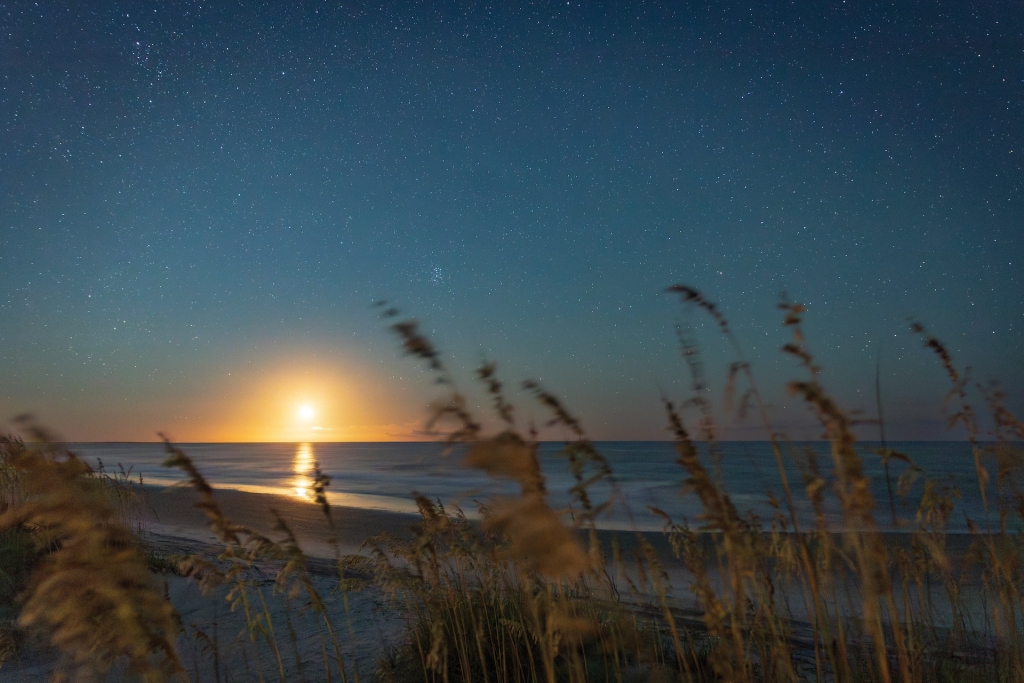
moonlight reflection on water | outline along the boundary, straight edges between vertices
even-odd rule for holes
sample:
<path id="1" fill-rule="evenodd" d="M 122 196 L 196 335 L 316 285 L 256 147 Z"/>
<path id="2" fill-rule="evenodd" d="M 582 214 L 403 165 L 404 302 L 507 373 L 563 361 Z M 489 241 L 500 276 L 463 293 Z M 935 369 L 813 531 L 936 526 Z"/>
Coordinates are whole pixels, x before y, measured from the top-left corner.
<path id="1" fill-rule="evenodd" d="M 290 486 L 293 495 L 303 500 L 312 500 L 313 495 L 311 490 L 314 461 L 314 453 L 311 443 L 300 443 L 297 447 L 293 462 L 293 475 Z"/>

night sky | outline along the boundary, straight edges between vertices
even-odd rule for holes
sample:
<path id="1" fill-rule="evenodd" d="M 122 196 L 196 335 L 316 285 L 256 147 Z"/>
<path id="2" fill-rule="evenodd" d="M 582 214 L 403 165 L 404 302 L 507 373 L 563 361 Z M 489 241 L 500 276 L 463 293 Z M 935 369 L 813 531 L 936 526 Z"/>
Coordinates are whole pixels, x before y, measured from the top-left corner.
<path id="1" fill-rule="evenodd" d="M 676 282 L 696 286 L 721 306 L 753 363 L 779 426 L 793 436 L 819 434 L 782 387 L 801 371 L 778 351 L 788 338 L 776 306 L 781 292 L 808 305 L 806 330 L 827 387 L 846 407 L 874 415 L 874 370 L 878 358 L 890 438 L 948 438 L 940 409 L 948 384 L 935 359 L 908 330 L 908 318 L 923 321 L 980 380 L 1001 379 L 1015 410 L 1024 410 L 1024 1 L 965 2 L 619 3 L 454 3 L 17 1 L 0 3 L 0 418 L 30 410 L 68 440 L 153 440 L 160 429 L 180 440 L 415 439 L 435 388 L 416 362 L 403 356 L 372 303 L 385 298 L 421 321 L 465 385 L 482 357 L 494 359 L 510 386 L 537 377 L 579 414 L 596 439 L 667 439 L 658 396 L 686 397 L 688 384 L 673 326 L 688 326 L 704 348 L 710 381 L 719 398 L 731 355 L 707 318 L 687 312 L 663 290 Z M 725 419 L 730 438 L 762 438 L 755 425 Z M 317 434 L 296 423 L 297 405 L 316 407 Z M 544 413 L 515 391 L 522 418 L 543 421 Z"/>

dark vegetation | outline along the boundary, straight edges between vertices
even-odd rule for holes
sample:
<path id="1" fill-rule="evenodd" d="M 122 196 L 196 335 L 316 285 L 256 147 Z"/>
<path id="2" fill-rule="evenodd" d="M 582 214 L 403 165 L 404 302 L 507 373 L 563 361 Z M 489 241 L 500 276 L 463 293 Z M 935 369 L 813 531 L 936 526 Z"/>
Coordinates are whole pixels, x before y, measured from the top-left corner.
<path id="1" fill-rule="evenodd" d="M 669 291 L 714 319 L 734 353 L 726 394 L 761 421 L 771 441 L 781 484 L 772 519 L 762 520 L 737 508 L 716 472 L 716 427 L 698 350 L 687 334 L 680 335 L 683 358 L 692 378 L 692 395 L 681 402 L 664 398 L 665 419 L 675 439 L 682 493 L 698 497 L 704 513 L 696 520 L 673 520 L 661 512 L 674 558 L 660 557 L 642 534 L 610 540 L 598 533 L 597 520 L 616 495 L 613 472 L 576 417 L 545 386 L 529 381 L 524 386 L 572 438 L 562 452 L 574 478 L 572 524 L 549 505 L 533 430 L 521 428 L 492 363 L 476 372 L 492 404 L 499 429 L 487 431 L 436 351 L 412 320 L 391 323 L 406 351 L 425 362 L 444 394 L 432 408 L 431 424 L 465 455 L 465 465 L 517 483 L 519 495 L 486 503 L 478 524 L 427 499 L 418 499 L 421 518 L 411 541 L 385 536 L 369 539 L 366 555 L 342 557 L 336 547 L 334 590 L 346 594 L 372 582 L 409 624 L 402 645 L 383 654 L 373 676 L 380 681 L 837 681 L 1024 681 L 1022 614 L 1024 497 L 1016 488 L 1024 425 L 1007 410 L 997 387 L 975 385 L 957 368 L 945 347 L 918 324 L 911 329 L 938 358 L 951 383 L 950 422 L 965 428 L 986 518 L 968 521 L 971 537 L 962 552 L 952 549 L 948 529 L 955 493 L 894 450 L 879 448 L 889 486 L 906 496 L 912 479 L 923 479 L 914 518 L 897 521 L 906 532 L 901 543 L 888 543 L 875 516 L 895 517 L 895 510 L 873 499 L 850 417 L 828 394 L 801 328 L 802 306 L 784 301 L 780 309 L 792 339 L 781 349 L 797 361 L 803 376 L 787 386 L 820 421 L 832 461 L 827 476 L 810 452 L 801 481 L 789 480 L 784 464 L 794 451 L 772 428 L 751 367 L 720 310 L 696 290 L 678 285 Z M 0 438 L 0 662 L 33 639 L 47 639 L 62 655 L 61 672 L 100 677 L 113 667 L 146 680 L 199 678 L 184 669 L 177 654 L 182 626 L 155 576 L 164 571 L 192 576 L 246 618 L 236 641 L 250 644 L 258 661 L 251 679 L 292 680 L 287 640 L 295 638 L 290 615 L 284 625 L 268 610 L 264 587 L 249 572 L 256 563 L 273 563 L 276 591 L 319 623 L 323 654 L 319 662 L 296 662 L 303 680 L 360 680 L 346 650 L 348 636 L 360 626 L 330 608 L 287 521 L 279 518 L 273 539 L 226 519 L 209 484 L 186 454 L 167 442 L 168 465 L 185 473 L 222 547 L 217 557 L 170 558 L 147 553 L 138 541 L 134 489 L 127 473 L 96 472 L 27 421 L 32 443 Z M 334 515 L 324 494 L 330 480 L 317 469 L 312 487 L 329 529 Z M 971 396 L 982 396 L 995 425 L 983 434 Z M 839 503 L 844 529 L 830 528 L 824 510 L 828 501 Z M 686 585 L 671 585 L 668 561 L 685 567 Z M 797 500 L 807 500 L 817 514 L 810 525 L 797 514 Z M 215 660 L 222 645 L 207 637 L 207 654 Z M 248 673 L 234 670 L 223 680 L 245 680 Z M 613 491 L 613 498 L 599 499 L 598 484 Z M 395 320 L 399 312 L 385 307 L 384 318 Z"/>

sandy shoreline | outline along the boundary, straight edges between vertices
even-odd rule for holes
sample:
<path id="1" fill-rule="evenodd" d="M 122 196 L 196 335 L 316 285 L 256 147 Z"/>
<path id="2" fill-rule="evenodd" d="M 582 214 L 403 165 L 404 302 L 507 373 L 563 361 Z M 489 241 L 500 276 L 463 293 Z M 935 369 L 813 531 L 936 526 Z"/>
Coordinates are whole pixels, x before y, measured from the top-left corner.
<path id="1" fill-rule="evenodd" d="M 343 596 L 336 590 L 337 580 L 333 565 L 334 550 L 327 540 L 332 536 L 321 509 L 315 504 L 284 495 L 217 489 L 214 495 L 228 519 L 276 540 L 281 534 L 274 531 L 273 509 L 286 519 L 310 560 L 310 569 L 315 584 L 326 597 L 332 614 L 343 615 L 347 666 L 367 676 L 387 649 L 400 646 L 404 637 L 403 615 L 391 608 L 377 586 Z M 224 599 L 227 587 L 219 588 L 216 596 L 204 596 L 195 580 L 164 573 L 159 580 L 181 617 L 185 633 L 178 640 L 185 667 L 200 681 L 216 678 L 209 659 L 198 645 L 197 632 L 222 638 L 223 656 L 220 666 L 238 671 L 253 666 L 272 678 L 275 672 L 269 661 L 251 662 L 256 653 L 247 643 L 245 623 L 239 611 L 232 612 Z M 141 504 L 142 539 L 147 549 L 167 557 L 186 554 L 214 556 L 221 546 L 209 529 L 204 512 L 195 508 L 199 496 L 189 488 L 148 486 L 142 489 Z M 383 532 L 410 539 L 419 515 L 383 510 L 333 506 L 333 516 L 341 553 L 365 552 L 364 541 Z M 679 560 L 675 559 L 666 535 L 658 532 L 641 532 L 643 539 L 651 545 L 670 576 L 674 601 L 682 611 L 690 612 L 694 600 L 689 588 L 691 578 Z M 0 681 L 40 681 L 52 672 L 55 660 L 51 654 L 40 652 L 5 664 Z M 322 656 L 321 628 L 309 612 L 294 617 L 296 656 L 307 662 L 319 662 Z M 286 622 L 291 610 L 285 597 L 273 590 L 273 568 L 255 568 L 256 584 L 262 585 L 275 621 Z M 616 538 L 627 566 L 632 565 L 639 538 L 632 532 L 600 531 L 604 552 L 609 552 Z M 947 551 L 954 564 L 962 559 L 973 538 L 966 534 L 950 534 L 947 538 Z M 892 549 L 907 545 L 906 533 L 884 534 L 886 544 Z M 710 551 L 710 535 L 703 534 L 703 541 Z M 695 623 L 699 622 L 699 613 L 691 612 Z M 794 622 L 798 634 L 802 628 Z"/>
<path id="2" fill-rule="evenodd" d="M 331 534 L 320 507 L 310 502 L 281 495 L 217 489 L 214 496 L 229 519 L 276 540 L 280 538 L 280 533 L 273 531 L 275 521 L 271 510 L 275 510 L 285 518 L 295 533 L 305 553 L 311 558 L 310 569 L 326 575 L 333 573 L 334 550 L 328 541 Z M 199 497 L 190 489 L 172 487 L 163 489 L 146 488 L 144 506 L 146 514 L 144 540 L 151 547 L 166 555 L 193 553 L 212 554 L 218 550 L 219 544 L 208 528 L 205 515 L 194 507 Z M 667 535 L 661 532 L 628 532 L 603 530 L 598 532 L 609 570 L 620 591 L 626 591 L 627 579 L 636 580 L 636 559 L 641 537 L 652 549 L 669 578 L 671 602 L 686 612 L 697 607 L 690 589 L 693 577 L 682 561 L 676 558 Z M 382 510 L 333 506 L 332 511 L 341 554 L 367 553 L 366 540 L 385 532 L 400 538 L 413 539 L 413 526 L 420 520 L 419 515 Z M 963 533 L 949 533 L 945 540 L 945 551 L 952 566 L 960 566 L 977 536 Z M 713 583 L 717 585 L 719 578 L 712 533 L 699 533 L 698 538 L 703 547 Z M 910 534 L 890 531 L 881 536 L 894 559 L 898 549 L 909 549 Z M 967 604 L 979 605 L 973 580 L 968 582 L 963 597 Z M 613 543 L 621 550 L 622 565 L 615 564 L 611 558 Z M 778 588 L 787 594 L 799 588 L 779 583 Z M 843 547 L 841 534 L 835 534 L 838 547 Z M 587 544 L 584 532 L 580 532 L 580 543 Z"/>
<path id="3" fill-rule="evenodd" d="M 276 510 L 290 525 L 306 554 L 312 557 L 331 558 L 335 554 L 329 542 L 331 533 L 321 508 L 313 503 L 289 496 L 216 488 L 214 495 L 226 516 L 234 522 L 272 538 L 280 536 L 273 529 L 275 521 L 271 510 Z M 173 538 L 192 549 L 206 546 L 212 549 L 217 545 L 217 538 L 210 532 L 205 514 L 196 508 L 197 495 L 191 488 L 146 486 L 143 490 L 141 513 L 145 536 L 161 539 L 162 545 L 173 544 Z M 360 552 L 366 540 L 384 532 L 405 538 L 412 538 L 412 528 L 420 519 L 419 515 L 378 509 L 331 506 L 338 543 L 343 554 Z M 961 560 L 975 536 L 964 533 L 949 533 L 946 538 L 947 552 L 954 563 Z M 663 562 L 674 564 L 672 550 L 664 533 L 653 531 L 640 531 L 643 538 L 654 547 Z M 613 538 L 617 539 L 625 553 L 635 548 L 637 532 L 603 530 L 599 532 L 604 547 L 609 548 Z M 883 532 L 885 543 L 891 549 L 906 547 L 910 536 L 903 532 Z"/>
<path id="4" fill-rule="evenodd" d="M 246 492 L 229 489 L 215 489 L 214 496 L 224 513 L 231 521 L 269 537 L 276 538 L 281 535 L 273 530 L 275 521 L 272 511 L 276 511 L 284 518 L 295 533 L 305 553 L 313 557 L 332 558 L 334 553 L 329 543 L 331 532 L 321 508 L 313 503 L 282 495 Z M 205 513 L 195 507 L 199 497 L 192 489 L 181 487 L 147 487 L 143 491 L 140 510 L 145 537 L 152 535 L 164 538 L 179 538 L 191 545 L 198 543 L 214 546 L 219 542 L 210 531 Z M 368 538 L 386 531 L 400 536 L 411 537 L 410 527 L 419 519 L 418 515 L 383 510 L 332 506 L 332 514 L 338 541 L 342 553 L 356 553 Z"/>

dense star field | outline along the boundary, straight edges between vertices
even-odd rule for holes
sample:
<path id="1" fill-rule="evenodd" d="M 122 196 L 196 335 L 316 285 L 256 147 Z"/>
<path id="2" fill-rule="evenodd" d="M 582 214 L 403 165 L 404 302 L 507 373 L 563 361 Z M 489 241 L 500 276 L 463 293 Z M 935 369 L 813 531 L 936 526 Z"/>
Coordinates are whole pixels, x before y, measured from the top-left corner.
<path id="1" fill-rule="evenodd" d="M 698 287 L 722 307 L 766 386 L 777 387 L 797 372 L 781 354 L 779 293 L 806 304 L 809 344 L 825 368 L 824 383 L 846 405 L 873 415 L 877 360 L 891 438 L 947 438 L 940 409 L 947 382 L 906 321 L 922 320 L 981 381 L 1000 377 L 1018 414 L 1024 405 L 1024 269 L 1024 4 L 1016 0 L 986 2 L 721 4 L 537 3 L 514 9 L 505 3 L 171 2 L 8 2 L 0 11 L 0 417 L 30 410 L 74 440 L 151 440 L 161 428 L 182 440 L 295 440 L 294 405 L 316 403 L 320 439 L 417 439 L 430 381 L 398 354 L 371 304 L 385 298 L 422 321 L 436 343 L 464 371 L 491 357 L 509 382 L 538 377 L 582 416 L 596 439 L 666 438 L 658 397 L 687 385 L 672 325 L 691 325 L 708 356 L 710 381 L 720 388 L 731 356 L 707 318 L 690 316 L 663 289 L 678 282 Z M 810 418 L 780 390 L 769 397 L 779 425 L 799 437 Z M 762 438 L 757 430 L 734 424 L 729 437 Z"/>

